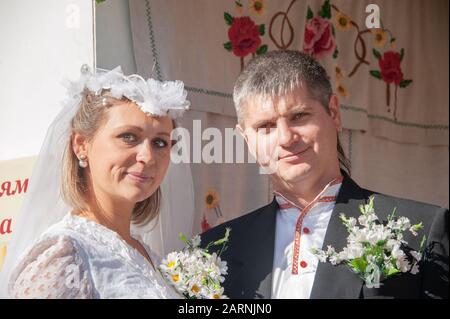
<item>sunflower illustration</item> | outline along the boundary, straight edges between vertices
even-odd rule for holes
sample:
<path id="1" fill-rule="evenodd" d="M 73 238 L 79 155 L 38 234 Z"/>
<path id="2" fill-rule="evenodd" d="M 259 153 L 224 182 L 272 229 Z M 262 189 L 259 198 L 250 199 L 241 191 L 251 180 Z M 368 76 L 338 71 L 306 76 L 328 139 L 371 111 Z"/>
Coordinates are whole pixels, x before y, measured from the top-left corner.
<path id="1" fill-rule="evenodd" d="M 349 29 L 353 26 L 352 25 L 350 17 L 339 11 L 336 15 L 335 20 L 335 24 L 338 29 L 344 31 Z"/>
<path id="2" fill-rule="evenodd" d="M 205 205 L 208 209 L 212 209 L 216 208 L 219 203 L 219 198 L 217 194 L 214 190 L 211 189 L 207 191 L 204 198 L 205 198 Z"/>
<path id="3" fill-rule="evenodd" d="M 378 47 L 384 47 L 388 37 L 387 33 L 382 29 L 374 29 L 372 30 L 373 38 L 373 44 Z"/>
<path id="4" fill-rule="evenodd" d="M 251 12 L 256 15 L 259 16 L 263 15 L 266 9 L 266 4 L 265 6 L 264 0 L 250 0 L 249 2 L 250 12 Z"/>

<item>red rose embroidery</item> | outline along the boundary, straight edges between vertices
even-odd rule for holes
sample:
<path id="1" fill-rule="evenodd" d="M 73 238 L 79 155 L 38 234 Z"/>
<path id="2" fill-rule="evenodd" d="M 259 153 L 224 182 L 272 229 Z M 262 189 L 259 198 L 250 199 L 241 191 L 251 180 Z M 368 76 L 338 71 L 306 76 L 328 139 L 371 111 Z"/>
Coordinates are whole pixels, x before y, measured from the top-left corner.
<path id="1" fill-rule="evenodd" d="M 251 53 L 255 53 L 257 49 L 261 44 L 260 33 L 257 25 L 248 17 L 235 17 L 231 26 L 228 31 L 228 36 L 231 42 L 232 46 L 233 53 L 237 56 L 243 57 Z"/>
<path id="2" fill-rule="evenodd" d="M 381 71 L 381 75 L 383 80 L 388 83 L 394 83 L 398 86 L 403 79 L 403 74 L 400 66 L 401 60 L 400 53 L 392 51 L 388 51 L 383 54 L 383 57 L 379 59 L 379 66 Z"/>
<path id="3" fill-rule="evenodd" d="M 336 47 L 336 43 L 334 38 L 332 34 L 332 26 L 330 22 L 320 17 L 315 17 L 308 20 L 305 29 L 303 48 L 304 52 L 314 57 L 319 58 L 333 53 Z"/>

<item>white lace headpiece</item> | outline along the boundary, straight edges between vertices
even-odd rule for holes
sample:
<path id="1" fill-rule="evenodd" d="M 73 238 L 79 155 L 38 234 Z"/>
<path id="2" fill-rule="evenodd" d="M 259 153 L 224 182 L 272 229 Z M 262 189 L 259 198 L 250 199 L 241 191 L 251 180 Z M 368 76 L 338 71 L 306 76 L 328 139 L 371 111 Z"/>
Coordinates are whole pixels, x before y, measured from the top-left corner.
<path id="1" fill-rule="evenodd" d="M 190 103 L 186 98 L 187 92 L 182 81 L 167 81 L 161 82 L 150 78 L 146 80 L 141 76 L 136 74 L 125 76 L 119 66 L 111 70 L 96 69 L 98 70 L 93 74 L 87 65 L 83 65 L 81 69 L 81 75 L 79 80 L 75 82 L 68 81 L 64 84 L 68 91 L 69 96 L 75 98 L 80 97 L 85 88 L 99 96 L 104 89 L 110 90 L 111 97 L 118 99 L 125 97 L 138 105 L 144 113 L 154 116 L 168 116 L 175 119 L 181 116 L 185 110 L 189 109 Z"/>

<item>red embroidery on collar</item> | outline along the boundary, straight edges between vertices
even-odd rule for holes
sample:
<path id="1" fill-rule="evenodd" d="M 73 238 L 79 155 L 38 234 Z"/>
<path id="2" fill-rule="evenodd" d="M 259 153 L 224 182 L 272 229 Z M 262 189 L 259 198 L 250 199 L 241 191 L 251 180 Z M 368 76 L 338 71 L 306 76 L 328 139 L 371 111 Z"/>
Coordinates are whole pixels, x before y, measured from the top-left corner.
<path id="1" fill-rule="evenodd" d="M 322 202 L 332 202 L 336 201 L 336 196 L 319 196 L 322 194 L 330 187 L 337 184 L 342 183 L 343 177 L 339 177 L 328 184 L 316 198 L 306 206 L 303 210 L 292 203 L 285 198 L 280 194 L 278 194 L 286 200 L 286 203 L 279 204 L 280 209 L 286 209 L 296 207 L 302 212 L 297 220 L 294 238 L 294 250 L 292 268 L 292 274 L 297 275 L 298 273 L 299 258 L 300 252 L 300 245 L 301 233 L 303 221 L 306 215 L 317 203 Z"/>
<path id="2" fill-rule="evenodd" d="M 320 198 L 319 197 L 318 202 L 334 202 L 336 200 L 336 196 L 324 196 Z"/>

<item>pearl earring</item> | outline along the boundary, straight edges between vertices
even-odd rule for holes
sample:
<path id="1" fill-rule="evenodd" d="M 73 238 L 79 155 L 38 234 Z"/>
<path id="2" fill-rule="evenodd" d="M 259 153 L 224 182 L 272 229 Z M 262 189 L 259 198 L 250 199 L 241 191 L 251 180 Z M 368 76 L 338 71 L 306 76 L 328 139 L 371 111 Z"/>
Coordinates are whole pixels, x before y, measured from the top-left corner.
<path id="1" fill-rule="evenodd" d="M 87 159 L 86 155 L 80 155 L 79 158 L 79 166 L 82 168 L 86 168 L 88 166 L 88 162 L 85 160 Z"/>

